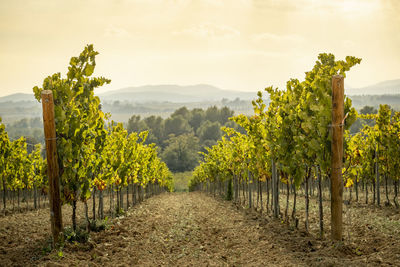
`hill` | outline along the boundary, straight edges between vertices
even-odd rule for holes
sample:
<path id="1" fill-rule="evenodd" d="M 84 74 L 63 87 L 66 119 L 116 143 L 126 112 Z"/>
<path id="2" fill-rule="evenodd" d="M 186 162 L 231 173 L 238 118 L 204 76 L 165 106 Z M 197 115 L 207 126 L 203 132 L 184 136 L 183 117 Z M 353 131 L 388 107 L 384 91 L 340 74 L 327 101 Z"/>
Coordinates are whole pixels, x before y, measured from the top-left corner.
<path id="1" fill-rule="evenodd" d="M 210 106 L 215 105 L 219 107 L 226 106 L 234 110 L 236 114 L 242 113 L 247 114 L 252 114 L 252 106 L 250 100 L 256 98 L 256 92 L 248 92 L 227 90 L 223 90 L 211 85 L 199 84 L 186 86 L 174 85 L 150 85 L 135 87 L 129 87 L 98 94 L 103 104 L 103 110 L 112 114 L 112 118 L 117 121 L 126 121 L 134 114 L 144 117 L 152 115 L 159 115 L 163 117 L 168 117 L 170 113 L 179 108 L 185 106 L 190 109 L 197 108 L 206 108 Z M 381 104 L 390 104 L 395 110 L 400 110 L 400 79 L 396 80 L 386 81 L 377 84 L 362 88 L 352 88 L 346 87 L 346 93 L 351 98 L 356 109 L 360 109 L 366 105 L 377 107 Z M 41 104 L 34 99 L 33 94 L 16 93 L 6 96 L 0 97 L 0 115 L 3 119 L 3 122 L 10 122 L 25 118 L 41 117 Z M 270 101 L 266 98 L 266 104 Z M 264 96 L 267 97 L 265 92 Z"/>
<path id="2" fill-rule="evenodd" d="M 125 101 L 137 103 L 152 102 L 167 102 L 180 103 L 197 102 L 216 101 L 220 101 L 224 98 L 230 100 L 238 98 L 245 100 L 250 100 L 256 98 L 256 92 L 248 92 L 228 90 L 223 90 L 214 86 L 203 84 L 197 85 L 182 86 L 178 85 L 149 85 L 137 87 L 130 87 L 99 94 L 99 97 L 104 101 Z"/>
<path id="3" fill-rule="evenodd" d="M 358 88 L 346 88 L 346 94 L 351 95 L 385 95 L 396 94 L 400 94 L 400 79 L 395 79 L 397 80 L 391 80 L 385 81 L 372 85 L 366 87 Z"/>
<path id="4" fill-rule="evenodd" d="M 378 108 L 380 104 L 387 104 L 389 105 L 396 110 L 400 110 L 400 94 L 387 94 L 383 95 L 350 95 L 349 97 L 352 101 L 353 106 L 357 109 L 360 109 L 366 105 L 371 106 Z"/>
<path id="5" fill-rule="evenodd" d="M 33 94 L 17 93 L 9 95 L 6 96 L 0 97 L 0 103 L 9 102 L 13 102 L 30 101 L 36 101 L 34 98 Z"/>

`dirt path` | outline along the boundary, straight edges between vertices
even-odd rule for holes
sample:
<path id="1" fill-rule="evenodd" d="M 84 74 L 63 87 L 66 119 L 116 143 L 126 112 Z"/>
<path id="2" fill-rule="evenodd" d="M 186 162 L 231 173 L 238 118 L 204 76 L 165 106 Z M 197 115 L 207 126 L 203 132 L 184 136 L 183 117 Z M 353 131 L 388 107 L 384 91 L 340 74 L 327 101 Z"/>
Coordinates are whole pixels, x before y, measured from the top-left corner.
<path id="1" fill-rule="evenodd" d="M 129 210 L 127 216 L 113 220 L 114 225 L 105 231 L 98 233 L 91 233 L 91 240 L 85 244 L 68 244 L 64 247 L 62 257 L 55 252 L 43 256 L 43 248 L 49 228 L 47 211 L 36 211 L 23 214 L 16 214 L 10 217 L 0 219 L 0 266 L 167 266 L 359 266 L 364 264 L 369 266 L 398 264 L 393 259 L 398 256 L 397 241 L 392 248 L 393 258 L 388 260 L 380 254 L 359 255 L 350 247 L 335 247 L 328 241 L 319 240 L 304 232 L 292 229 L 281 222 L 260 216 L 247 210 L 239 210 L 229 202 L 215 199 L 202 193 L 175 193 L 155 196 Z"/>
<path id="2" fill-rule="evenodd" d="M 77 264 L 83 266 L 88 265 L 131 266 L 135 265 L 146 266 L 248 266 L 254 266 L 271 265 L 279 263 L 288 266 L 298 264 L 289 257 L 285 259 L 274 256 L 274 253 L 281 254 L 280 249 L 276 248 L 260 236 L 259 223 L 250 219 L 244 214 L 238 211 L 232 206 L 201 194 L 164 194 L 148 200 L 131 211 L 127 217 L 121 219 L 113 228 L 101 233 L 93 235 L 93 242 L 95 247 L 87 251 L 76 251 L 72 248 L 65 249 L 63 259 L 57 262 L 64 264 L 71 265 Z M 41 262 L 45 264 L 49 262 Z"/>

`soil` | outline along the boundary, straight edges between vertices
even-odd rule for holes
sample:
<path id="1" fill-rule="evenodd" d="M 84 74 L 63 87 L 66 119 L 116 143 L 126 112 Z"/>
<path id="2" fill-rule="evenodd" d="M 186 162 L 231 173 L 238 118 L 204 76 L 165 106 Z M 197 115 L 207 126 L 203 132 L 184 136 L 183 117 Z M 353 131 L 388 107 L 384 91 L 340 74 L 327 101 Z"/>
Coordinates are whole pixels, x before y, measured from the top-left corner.
<path id="1" fill-rule="evenodd" d="M 193 193 L 166 193 L 150 198 L 128 210 L 126 215 L 112 220 L 112 225 L 104 231 L 98 233 L 92 232 L 87 243 L 66 243 L 62 251 L 48 251 L 50 227 L 48 209 L 13 214 L 0 218 L 0 266 L 361 266 L 400 266 L 400 255 L 399 224 L 395 222 L 388 224 L 385 217 L 391 222 L 390 216 L 398 216 L 398 212 L 383 208 L 373 210 L 360 204 L 351 212 L 355 215 L 351 224 L 354 228 L 349 239 L 341 243 L 331 243 L 328 238 L 320 239 L 312 230 L 307 234 L 301 226 L 298 230 L 290 224 L 251 210 L 238 207 L 230 202 L 215 198 L 199 192 Z M 63 206 L 64 225 L 69 225 L 71 210 L 70 206 Z M 82 204 L 78 209 L 78 215 L 84 214 Z M 318 223 L 311 220 L 313 225 Z"/>

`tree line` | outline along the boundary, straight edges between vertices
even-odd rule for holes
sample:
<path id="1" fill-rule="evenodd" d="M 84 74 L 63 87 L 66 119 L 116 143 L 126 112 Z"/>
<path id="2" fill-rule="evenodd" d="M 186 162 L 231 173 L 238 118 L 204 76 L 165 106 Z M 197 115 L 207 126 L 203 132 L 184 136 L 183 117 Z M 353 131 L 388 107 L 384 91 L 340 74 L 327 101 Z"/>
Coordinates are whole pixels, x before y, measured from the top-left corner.
<path id="1" fill-rule="evenodd" d="M 147 145 L 153 143 L 159 148 L 161 157 L 168 166 L 171 171 L 178 172 L 190 171 L 199 164 L 197 163 L 201 158 L 199 151 L 205 152 L 205 147 L 209 147 L 216 144 L 222 135 L 221 126 L 231 127 L 240 131 L 244 130 L 234 122 L 229 119 L 235 112 L 227 107 L 218 108 L 214 106 L 204 109 L 197 108 L 190 110 L 184 107 L 178 109 L 165 119 L 159 116 L 150 116 L 142 119 L 139 115 L 133 115 L 127 122 L 127 127 L 128 133 L 133 132 L 137 132 L 148 131 L 148 137 L 146 141 Z"/>

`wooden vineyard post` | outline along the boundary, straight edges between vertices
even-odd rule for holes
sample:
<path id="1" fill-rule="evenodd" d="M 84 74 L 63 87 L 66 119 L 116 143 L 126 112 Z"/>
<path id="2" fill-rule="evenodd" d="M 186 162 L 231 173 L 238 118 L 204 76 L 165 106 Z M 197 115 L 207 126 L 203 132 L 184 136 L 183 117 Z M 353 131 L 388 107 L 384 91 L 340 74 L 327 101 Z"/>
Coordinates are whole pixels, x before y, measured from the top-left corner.
<path id="1" fill-rule="evenodd" d="M 332 78 L 332 141 L 331 149 L 332 147 L 331 168 L 331 239 L 337 241 L 342 241 L 342 210 L 343 186 L 342 171 L 343 149 L 344 101 L 344 77 L 340 75 L 334 75 Z"/>
<path id="2" fill-rule="evenodd" d="M 59 170 L 57 153 L 56 146 L 56 135 L 54 113 L 54 107 L 53 96 L 52 91 L 48 90 L 44 90 L 41 95 L 42 97 L 43 117 L 44 131 L 46 145 L 46 149 L 48 169 L 49 191 L 50 212 L 51 228 L 53 239 L 53 245 L 55 246 L 61 241 L 62 235 L 62 220 L 61 205 L 59 183 Z"/>

